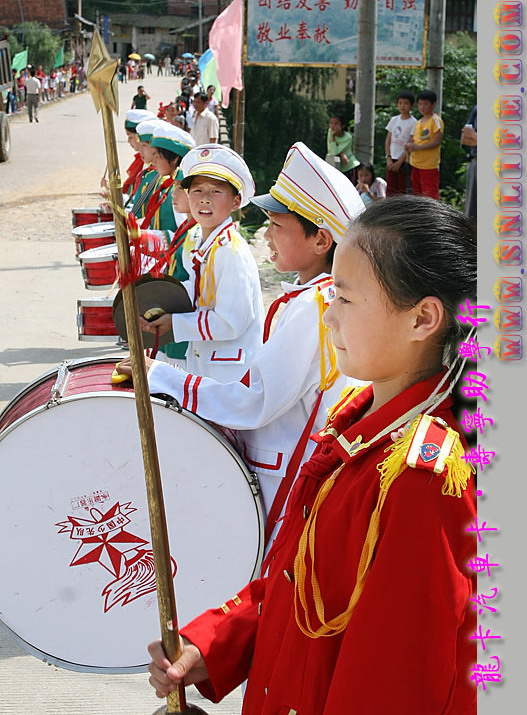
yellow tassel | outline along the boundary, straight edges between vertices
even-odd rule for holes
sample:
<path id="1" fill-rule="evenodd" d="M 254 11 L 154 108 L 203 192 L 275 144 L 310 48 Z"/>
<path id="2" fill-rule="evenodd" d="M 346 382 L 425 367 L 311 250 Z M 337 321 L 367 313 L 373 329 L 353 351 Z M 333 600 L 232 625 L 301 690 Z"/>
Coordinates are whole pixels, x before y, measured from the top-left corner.
<path id="1" fill-rule="evenodd" d="M 456 436 L 451 453 L 445 460 L 446 473 L 445 480 L 442 490 L 443 495 L 455 496 L 461 499 L 462 493 L 465 489 L 472 473 L 476 471 L 473 465 L 470 464 L 462 459 L 464 452 L 459 436 L 455 431 L 448 428 L 450 432 L 454 432 Z"/>
<path id="2" fill-rule="evenodd" d="M 214 308 L 216 304 L 214 268 L 214 263 L 215 253 L 221 245 L 222 233 L 214 241 L 209 253 L 200 278 L 200 295 L 198 301 L 198 307 L 205 307 Z M 236 231 L 231 231 L 229 233 L 230 241 L 229 246 L 234 253 L 239 249 L 240 241 L 243 240 Z"/>
<path id="3" fill-rule="evenodd" d="M 319 323 L 319 341 L 320 363 L 320 384 L 319 389 L 324 392 L 332 387 L 340 374 L 337 366 L 336 351 L 331 338 L 330 330 L 323 322 L 323 316 L 327 308 L 323 293 L 318 289 L 314 295 L 318 305 Z"/>
<path id="4" fill-rule="evenodd" d="M 406 459 L 410 445 L 415 434 L 421 415 L 418 415 L 412 422 L 406 433 L 383 451 L 391 453 L 377 468 L 380 473 L 380 489 L 386 492 L 397 478 L 407 466 Z"/>

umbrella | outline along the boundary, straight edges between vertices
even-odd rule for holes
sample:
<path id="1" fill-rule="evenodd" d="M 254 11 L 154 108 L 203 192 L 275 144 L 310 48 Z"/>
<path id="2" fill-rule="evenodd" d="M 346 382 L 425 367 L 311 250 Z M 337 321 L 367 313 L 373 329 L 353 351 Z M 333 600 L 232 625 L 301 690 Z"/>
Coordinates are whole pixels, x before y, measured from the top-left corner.
<path id="1" fill-rule="evenodd" d="M 136 53 L 132 53 L 128 55 L 128 58 L 131 59 L 136 60 L 140 60 L 141 58 L 142 57 L 138 54 Z"/>
<path id="2" fill-rule="evenodd" d="M 142 56 L 147 59 L 154 60 L 155 60 L 155 56 L 153 54 L 147 53 Z"/>
<path id="3" fill-rule="evenodd" d="M 187 52 L 188 53 L 184 53 L 182 56 L 183 59 L 193 59 L 194 57 L 195 56 L 191 53 Z"/>

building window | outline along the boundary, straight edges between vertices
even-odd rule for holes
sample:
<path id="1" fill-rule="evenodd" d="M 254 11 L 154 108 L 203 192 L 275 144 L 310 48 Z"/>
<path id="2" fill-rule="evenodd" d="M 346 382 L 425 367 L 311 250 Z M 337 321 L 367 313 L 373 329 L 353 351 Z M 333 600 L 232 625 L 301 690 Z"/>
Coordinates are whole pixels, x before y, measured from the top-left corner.
<path id="1" fill-rule="evenodd" d="M 474 32 L 474 24 L 476 9 L 476 0 L 447 0 L 446 7 L 446 32 L 452 32 L 463 31 Z"/>
<path id="2" fill-rule="evenodd" d="M 143 27 L 141 28 L 140 29 L 140 33 L 143 34 L 155 34 L 155 28 L 153 27 Z"/>

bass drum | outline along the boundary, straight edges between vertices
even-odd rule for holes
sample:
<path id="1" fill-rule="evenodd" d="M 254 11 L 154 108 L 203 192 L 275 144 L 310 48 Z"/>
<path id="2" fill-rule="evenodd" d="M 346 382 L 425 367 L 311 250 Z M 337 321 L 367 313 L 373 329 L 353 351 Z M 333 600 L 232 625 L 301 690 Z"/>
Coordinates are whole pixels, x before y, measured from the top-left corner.
<path id="1" fill-rule="evenodd" d="M 0 585 L 0 613 L 5 625 L 34 656 L 69 669 L 93 672 L 131 672 L 144 670 L 149 661 L 145 645 L 159 635 L 159 621 L 142 457 L 133 389 L 110 383 L 116 360 L 101 359 L 65 363 L 30 384 L 0 414 L 0 457 L 4 479 L 0 504 L 0 561 L 3 573 Z M 228 441 L 214 428 L 194 415 L 155 397 L 152 403 L 174 573 L 179 623 L 184 624 L 207 608 L 221 606 L 259 572 L 263 553 L 263 511 L 256 480 Z"/>

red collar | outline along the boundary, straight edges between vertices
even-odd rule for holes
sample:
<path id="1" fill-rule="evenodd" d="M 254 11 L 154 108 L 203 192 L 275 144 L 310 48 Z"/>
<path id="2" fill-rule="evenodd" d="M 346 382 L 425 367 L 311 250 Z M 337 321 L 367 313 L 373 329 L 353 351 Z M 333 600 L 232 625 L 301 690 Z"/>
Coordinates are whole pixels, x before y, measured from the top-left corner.
<path id="1" fill-rule="evenodd" d="M 360 418 L 371 404 L 373 399 L 373 388 L 371 384 L 364 388 L 350 403 L 344 405 L 328 423 L 324 429 L 312 437 L 316 442 L 325 443 L 336 451 L 344 461 L 349 461 L 353 456 L 342 444 L 355 445 L 361 436 L 361 443 L 366 443 L 399 418 L 414 407 L 425 401 L 444 376 L 444 370 L 425 380 L 415 383 L 373 413 L 364 418 Z M 433 413 L 439 416 L 444 412 L 448 412 L 453 404 L 452 396 L 448 396 Z M 376 445 L 390 440 L 389 432 Z M 344 440 L 338 441 L 343 436 Z M 442 389 L 446 389 L 446 384 Z"/>

